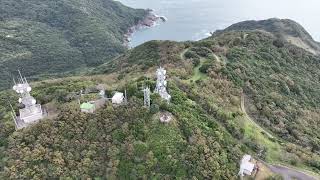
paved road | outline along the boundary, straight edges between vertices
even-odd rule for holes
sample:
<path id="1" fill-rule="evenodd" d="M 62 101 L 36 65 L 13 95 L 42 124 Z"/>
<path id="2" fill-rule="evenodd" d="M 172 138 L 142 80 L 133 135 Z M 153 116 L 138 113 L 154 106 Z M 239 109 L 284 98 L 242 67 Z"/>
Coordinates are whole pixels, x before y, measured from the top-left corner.
<path id="1" fill-rule="evenodd" d="M 303 172 L 295 170 L 291 168 L 286 167 L 277 165 L 270 165 L 266 163 L 263 163 L 273 172 L 279 174 L 283 176 L 284 180 L 291 180 L 294 178 L 300 180 L 317 180 L 320 178 L 316 178 L 306 174 Z M 250 118 L 250 117 L 247 113 L 245 107 L 245 97 L 244 93 L 241 97 L 241 108 L 243 112 L 247 118 L 249 120 L 255 124 L 256 124 L 257 128 L 258 128 L 266 134 L 271 138 L 273 138 L 273 136 L 256 123 L 255 122 L 254 120 Z"/>
<path id="2" fill-rule="evenodd" d="M 300 172 L 296 170 L 282 166 L 272 165 L 268 165 L 269 168 L 275 173 L 279 174 L 283 176 L 284 180 L 290 180 L 294 178 L 298 179 L 299 180 L 317 180 L 317 179 L 302 172 Z"/>

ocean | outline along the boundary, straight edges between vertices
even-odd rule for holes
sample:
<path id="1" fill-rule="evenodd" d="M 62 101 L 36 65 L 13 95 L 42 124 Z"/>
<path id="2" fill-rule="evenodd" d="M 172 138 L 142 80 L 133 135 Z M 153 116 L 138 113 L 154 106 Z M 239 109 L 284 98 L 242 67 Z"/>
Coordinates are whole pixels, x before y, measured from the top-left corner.
<path id="1" fill-rule="evenodd" d="M 319 9 L 320 5 L 320 1 L 316 0 L 270 0 L 266 1 L 250 0 L 164 0 L 121 0 L 119 1 L 126 5 L 135 8 L 149 8 L 154 10 L 155 14 L 167 17 L 168 21 L 164 23 L 158 23 L 154 27 L 142 29 L 134 33 L 132 37 L 130 46 L 134 47 L 150 40 L 173 40 L 177 41 L 196 40 L 202 39 L 210 35 L 210 33 L 218 29 L 222 29 L 232 24 L 246 20 L 259 20 L 271 18 L 285 18 L 294 20 L 301 24 L 314 38 L 315 40 L 320 41 L 320 13 Z"/>

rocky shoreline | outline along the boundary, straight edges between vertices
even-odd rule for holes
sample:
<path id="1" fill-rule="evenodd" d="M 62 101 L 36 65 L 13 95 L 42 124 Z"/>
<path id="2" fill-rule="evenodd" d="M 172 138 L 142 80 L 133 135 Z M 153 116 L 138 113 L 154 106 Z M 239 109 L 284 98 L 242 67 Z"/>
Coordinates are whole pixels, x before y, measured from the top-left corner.
<path id="1" fill-rule="evenodd" d="M 145 28 L 150 28 L 154 26 L 155 26 L 156 22 L 160 21 L 165 22 L 167 21 L 167 18 L 163 16 L 159 16 L 155 14 L 153 10 L 149 9 L 147 9 L 148 12 L 144 19 L 140 21 L 135 25 L 128 29 L 127 33 L 124 36 L 124 45 L 129 48 L 129 43 L 130 45 L 132 35 L 137 31 L 140 29 Z"/>

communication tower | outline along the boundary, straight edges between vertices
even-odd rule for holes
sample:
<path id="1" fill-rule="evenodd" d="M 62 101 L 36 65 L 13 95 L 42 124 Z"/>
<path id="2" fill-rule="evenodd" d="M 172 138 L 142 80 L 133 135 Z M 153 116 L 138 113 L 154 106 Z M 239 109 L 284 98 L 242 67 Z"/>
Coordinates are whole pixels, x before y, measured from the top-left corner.
<path id="1" fill-rule="evenodd" d="M 18 101 L 18 102 L 24 106 L 22 109 L 19 109 L 19 116 L 16 116 L 14 110 L 12 115 L 15 122 L 16 128 L 17 129 L 21 129 L 30 125 L 37 122 L 44 117 L 44 112 L 43 114 L 42 108 L 40 104 L 37 104 L 36 99 L 30 95 L 30 93 L 32 89 L 28 82 L 26 78 L 22 76 L 20 71 L 18 71 L 19 73 L 18 83 L 16 83 L 15 79 L 13 79 L 14 83 L 13 90 L 17 93 L 18 93 L 20 97 Z"/>
<path id="2" fill-rule="evenodd" d="M 150 108 L 151 102 L 150 95 L 151 91 L 150 93 L 150 88 L 148 87 L 143 89 L 144 95 L 144 106 L 148 108 Z"/>
<path id="3" fill-rule="evenodd" d="M 156 85 L 155 92 L 159 94 L 161 97 L 169 102 L 170 102 L 171 97 L 167 91 L 167 87 L 166 74 L 166 70 L 164 68 L 160 67 L 161 68 L 157 69 L 156 76 L 157 76 L 157 80 Z"/>

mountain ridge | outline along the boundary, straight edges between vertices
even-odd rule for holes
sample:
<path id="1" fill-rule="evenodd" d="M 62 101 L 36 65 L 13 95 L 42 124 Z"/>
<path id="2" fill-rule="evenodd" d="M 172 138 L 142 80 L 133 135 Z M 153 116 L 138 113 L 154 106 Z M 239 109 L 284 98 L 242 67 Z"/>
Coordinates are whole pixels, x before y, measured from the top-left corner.
<path id="1" fill-rule="evenodd" d="M 218 34 L 222 32 L 232 31 L 251 30 L 262 30 L 270 33 L 280 39 L 291 43 L 312 53 L 316 55 L 320 55 L 320 43 L 314 40 L 310 34 L 298 23 L 294 21 L 289 19 L 284 19 L 273 18 L 265 20 L 250 20 L 237 23 L 230 26 L 223 30 L 219 30 L 214 33 Z"/>

